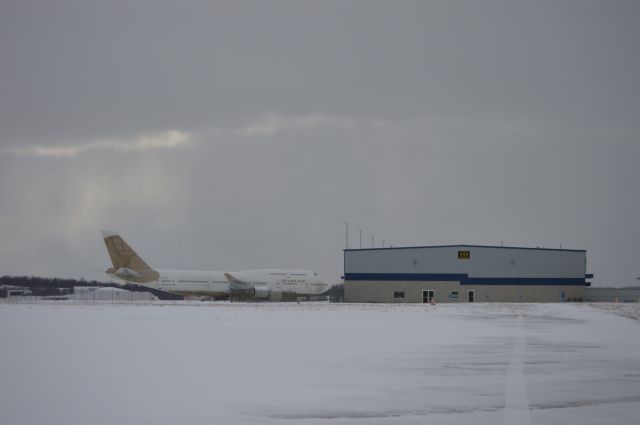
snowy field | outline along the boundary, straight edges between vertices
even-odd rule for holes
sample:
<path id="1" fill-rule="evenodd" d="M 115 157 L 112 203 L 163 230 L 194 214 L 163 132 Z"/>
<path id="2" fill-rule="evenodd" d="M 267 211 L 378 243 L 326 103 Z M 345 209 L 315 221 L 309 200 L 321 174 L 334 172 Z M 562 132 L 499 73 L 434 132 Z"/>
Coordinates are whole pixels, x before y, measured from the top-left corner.
<path id="1" fill-rule="evenodd" d="M 400 305 L 195 303 L 189 304 L 102 305 L 62 304 L 0 304 L 0 423 L 5 425 L 74 424 L 463 424 L 640 424 L 640 322 L 628 317 L 638 317 L 639 305 L 521 304 Z"/>

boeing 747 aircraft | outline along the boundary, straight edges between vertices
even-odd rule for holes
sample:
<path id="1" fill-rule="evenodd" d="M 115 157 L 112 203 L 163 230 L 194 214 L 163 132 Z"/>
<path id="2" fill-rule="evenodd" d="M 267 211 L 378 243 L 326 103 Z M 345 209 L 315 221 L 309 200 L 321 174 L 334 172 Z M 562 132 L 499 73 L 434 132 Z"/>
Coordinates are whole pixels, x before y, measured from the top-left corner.
<path id="1" fill-rule="evenodd" d="M 298 295 L 320 295 L 330 290 L 330 285 L 318 277 L 317 273 L 306 270 L 284 269 L 266 269 L 231 272 L 217 271 L 169 270 L 154 269 L 143 260 L 137 254 L 120 235 L 112 231 L 101 231 L 113 266 L 105 272 L 111 276 L 124 281 L 159 290 L 186 296 L 227 297 L 232 289 L 245 290 L 255 289 L 255 298 L 268 298 L 272 292 L 276 291 Z"/>

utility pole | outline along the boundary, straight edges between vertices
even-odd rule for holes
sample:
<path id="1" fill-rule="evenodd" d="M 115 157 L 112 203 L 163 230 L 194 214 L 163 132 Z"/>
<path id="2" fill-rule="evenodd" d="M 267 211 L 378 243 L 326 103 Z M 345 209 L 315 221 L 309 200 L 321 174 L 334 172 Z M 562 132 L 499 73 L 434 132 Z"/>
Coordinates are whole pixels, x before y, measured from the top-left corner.
<path id="1" fill-rule="evenodd" d="M 362 249 L 362 229 L 357 229 L 359 233 L 359 248 Z"/>

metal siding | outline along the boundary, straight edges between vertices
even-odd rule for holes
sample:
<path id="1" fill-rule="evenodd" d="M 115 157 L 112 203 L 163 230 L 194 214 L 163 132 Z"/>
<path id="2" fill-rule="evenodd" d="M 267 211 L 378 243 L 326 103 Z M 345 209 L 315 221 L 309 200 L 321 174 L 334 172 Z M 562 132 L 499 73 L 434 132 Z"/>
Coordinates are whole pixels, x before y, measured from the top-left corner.
<path id="1" fill-rule="evenodd" d="M 471 278 L 495 277 L 500 278 L 584 278 L 586 269 L 586 252 L 582 251 L 508 248 L 496 247 L 459 246 L 381 249 L 371 250 L 348 250 L 344 252 L 345 260 L 345 273 L 401 273 L 422 274 L 426 273 L 449 274 L 467 274 Z M 468 260 L 457 259 L 457 250 L 468 250 L 471 254 Z"/>

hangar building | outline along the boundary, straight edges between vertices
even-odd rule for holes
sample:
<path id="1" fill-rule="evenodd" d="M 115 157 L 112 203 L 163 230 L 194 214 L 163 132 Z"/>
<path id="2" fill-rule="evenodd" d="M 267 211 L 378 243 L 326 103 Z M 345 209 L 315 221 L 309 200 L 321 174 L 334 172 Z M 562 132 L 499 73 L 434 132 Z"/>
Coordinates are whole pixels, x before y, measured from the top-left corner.
<path id="1" fill-rule="evenodd" d="M 551 302 L 578 301 L 584 299 L 585 287 L 591 284 L 585 280 L 594 276 L 586 274 L 586 250 L 580 250 L 467 245 L 449 245 L 445 246 L 403 247 L 344 250 L 344 302 L 416 303 L 429 302 Z"/>

